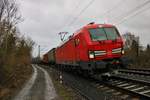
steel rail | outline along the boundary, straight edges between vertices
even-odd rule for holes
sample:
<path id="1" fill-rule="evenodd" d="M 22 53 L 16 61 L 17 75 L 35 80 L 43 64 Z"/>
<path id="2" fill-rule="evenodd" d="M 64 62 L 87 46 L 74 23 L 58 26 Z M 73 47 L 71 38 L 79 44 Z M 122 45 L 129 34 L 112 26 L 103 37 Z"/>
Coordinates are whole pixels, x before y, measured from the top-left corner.
<path id="1" fill-rule="evenodd" d="M 116 75 L 112 75 L 111 77 L 110 76 L 108 81 L 100 81 L 102 83 L 109 86 L 109 87 L 112 87 L 112 88 L 118 89 L 122 91 L 124 91 L 128 93 L 130 93 L 133 95 L 140 97 L 141 99 L 144 99 L 144 100 L 146 99 L 146 100 L 149 100 L 150 99 L 150 95 L 141 92 L 134 91 L 123 87 L 121 87 L 121 85 L 120 86 L 119 85 L 117 85 L 117 83 L 116 84 L 113 83 L 113 81 L 116 81 L 119 80 L 120 81 L 120 80 L 125 83 L 124 84 L 126 83 L 127 84 L 129 85 L 128 83 L 130 83 L 130 84 L 132 83 L 132 85 L 139 85 L 139 86 L 143 86 L 143 87 L 147 86 L 148 90 L 150 90 L 150 82 L 147 81 L 144 81 L 143 80 L 141 81 L 141 80 L 137 80 L 138 79 L 124 78 L 124 77 L 121 77 Z M 111 80 L 112 79 L 113 80 L 112 82 L 110 81 L 109 80 Z M 125 82 L 124 81 L 125 81 Z M 149 92 L 148 93 L 149 93 Z"/>
<path id="2" fill-rule="evenodd" d="M 129 68 L 126 70 L 128 70 L 141 71 L 150 72 L 150 68 L 145 69 L 147 68 Z"/>
<path id="3" fill-rule="evenodd" d="M 112 88 L 122 91 L 124 91 L 124 92 L 132 94 L 132 96 L 136 96 L 140 98 L 145 100 L 149 100 L 150 99 L 150 95 L 142 94 L 138 92 L 130 90 L 120 87 L 116 85 L 114 85 L 108 82 L 101 82 L 104 84 Z"/>
<path id="4" fill-rule="evenodd" d="M 128 81 L 142 84 L 150 86 L 150 82 L 148 81 L 138 79 L 134 79 L 129 77 L 124 77 L 116 75 L 113 75 L 109 78 L 114 79 L 118 79 Z"/>
<path id="5" fill-rule="evenodd" d="M 150 76 L 150 70 L 149 72 L 147 71 L 144 72 L 143 70 L 128 70 L 120 69 L 122 70 L 118 70 L 118 72 L 125 73 L 131 73 L 141 75 Z"/>

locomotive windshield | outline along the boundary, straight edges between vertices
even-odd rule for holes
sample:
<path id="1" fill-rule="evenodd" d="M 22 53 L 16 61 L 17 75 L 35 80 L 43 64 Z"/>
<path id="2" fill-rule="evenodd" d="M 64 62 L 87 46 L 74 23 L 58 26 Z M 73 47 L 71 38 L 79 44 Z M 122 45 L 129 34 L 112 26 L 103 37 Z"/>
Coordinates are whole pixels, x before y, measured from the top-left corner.
<path id="1" fill-rule="evenodd" d="M 90 31 L 91 40 L 92 39 L 94 41 L 108 40 L 114 40 L 118 38 L 119 37 L 118 30 L 117 32 L 116 28 L 112 27 L 110 28 L 97 28 L 88 30 Z"/>

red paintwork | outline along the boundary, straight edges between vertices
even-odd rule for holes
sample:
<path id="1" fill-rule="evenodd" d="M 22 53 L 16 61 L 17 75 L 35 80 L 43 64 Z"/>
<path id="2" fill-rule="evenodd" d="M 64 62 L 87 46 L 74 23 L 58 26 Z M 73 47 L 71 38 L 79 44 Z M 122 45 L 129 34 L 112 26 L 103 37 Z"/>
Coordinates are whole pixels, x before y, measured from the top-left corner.
<path id="1" fill-rule="evenodd" d="M 60 46 L 56 48 L 56 62 L 57 64 L 61 64 L 65 63 L 72 64 L 76 63 L 78 61 L 87 61 L 85 62 L 92 61 L 97 61 L 110 58 L 118 58 L 122 56 L 121 54 L 112 54 L 110 51 L 113 49 L 118 48 L 122 48 L 123 46 L 123 42 L 121 36 L 116 41 L 108 40 L 102 41 L 100 42 L 96 41 L 92 41 L 90 37 L 90 35 L 88 29 L 92 28 L 105 27 L 115 27 L 115 26 L 107 24 L 89 24 L 85 26 L 78 31 L 74 33 L 74 35 L 67 41 Z M 103 56 L 98 56 L 93 59 L 90 59 L 88 54 L 89 50 L 95 51 L 98 50 L 105 50 L 111 53 L 107 53 L 107 55 Z M 75 46 L 75 41 L 78 40 L 79 38 L 79 42 L 78 46 Z"/>

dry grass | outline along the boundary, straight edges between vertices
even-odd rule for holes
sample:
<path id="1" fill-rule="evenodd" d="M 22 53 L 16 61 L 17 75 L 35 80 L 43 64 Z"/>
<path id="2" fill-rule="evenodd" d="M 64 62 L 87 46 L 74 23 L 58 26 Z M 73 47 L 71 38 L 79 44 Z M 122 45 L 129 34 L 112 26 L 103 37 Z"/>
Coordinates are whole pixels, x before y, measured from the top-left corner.
<path id="1" fill-rule="evenodd" d="M 8 100 L 12 98 L 18 91 L 23 85 L 30 76 L 32 72 L 32 70 L 31 66 L 18 66 L 14 68 L 14 72 L 11 74 L 9 76 L 1 85 L 0 94 L 0 100 L 5 100 L 9 99 Z"/>

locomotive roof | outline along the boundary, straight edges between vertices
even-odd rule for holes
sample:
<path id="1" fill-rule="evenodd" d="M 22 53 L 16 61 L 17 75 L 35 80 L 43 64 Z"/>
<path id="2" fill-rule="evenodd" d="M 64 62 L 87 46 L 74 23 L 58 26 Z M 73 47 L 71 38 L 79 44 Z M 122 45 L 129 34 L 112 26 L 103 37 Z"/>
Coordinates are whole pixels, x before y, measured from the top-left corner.
<path id="1" fill-rule="evenodd" d="M 95 24 L 93 23 L 91 24 L 91 23 L 84 26 L 80 29 L 76 31 L 73 35 L 75 35 L 79 33 L 80 33 L 81 30 L 84 29 L 96 28 L 101 27 L 114 27 L 114 25 L 110 24 Z"/>
<path id="2" fill-rule="evenodd" d="M 82 30 L 83 29 L 97 28 L 100 27 L 114 27 L 114 25 L 110 24 L 99 24 L 91 23 L 89 24 L 88 24 L 84 26 L 75 32 L 74 32 L 72 36 L 63 42 L 59 44 L 61 45 L 57 46 L 60 47 L 62 46 L 67 42 L 73 37 L 79 34 Z"/>
<path id="3" fill-rule="evenodd" d="M 80 29 L 75 32 L 72 36 L 75 36 L 79 34 L 82 29 L 88 29 L 92 28 L 105 27 L 114 27 L 114 25 L 108 24 L 99 24 L 92 23 L 88 24 L 84 26 Z"/>
<path id="4" fill-rule="evenodd" d="M 108 24 L 89 24 L 83 27 L 84 28 L 88 28 L 86 29 L 92 28 L 105 27 L 114 27 L 114 25 Z"/>

